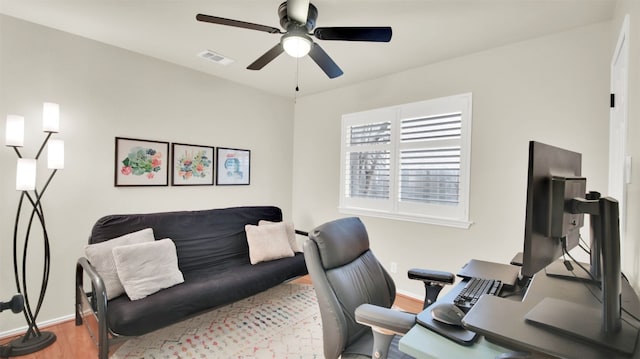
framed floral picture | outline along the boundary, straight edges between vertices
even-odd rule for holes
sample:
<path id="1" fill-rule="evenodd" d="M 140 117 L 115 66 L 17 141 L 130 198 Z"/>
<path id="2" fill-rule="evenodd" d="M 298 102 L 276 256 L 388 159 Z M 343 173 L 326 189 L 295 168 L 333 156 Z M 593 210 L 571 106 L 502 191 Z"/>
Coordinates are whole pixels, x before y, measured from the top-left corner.
<path id="1" fill-rule="evenodd" d="M 213 163 L 214 155 L 214 147 L 175 143 L 172 143 L 172 186 L 195 185 L 214 185 L 214 167 Z"/>
<path id="2" fill-rule="evenodd" d="M 216 174 L 216 185 L 250 185 L 250 150 L 223 148 L 218 147 L 216 150 L 217 169 Z"/>
<path id="3" fill-rule="evenodd" d="M 168 186 L 169 163 L 168 158 L 169 146 L 168 142 L 155 141 L 138 139 L 115 137 L 115 186 Z"/>

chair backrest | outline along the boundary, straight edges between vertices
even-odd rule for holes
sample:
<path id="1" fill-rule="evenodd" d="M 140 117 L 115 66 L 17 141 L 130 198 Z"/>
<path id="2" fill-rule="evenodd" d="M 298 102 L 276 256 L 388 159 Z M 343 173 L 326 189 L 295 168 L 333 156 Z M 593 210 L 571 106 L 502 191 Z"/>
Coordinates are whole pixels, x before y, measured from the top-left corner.
<path id="1" fill-rule="evenodd" d="M 345 350 L 364 335 L 371 335 L 371 328 L 356 323 L 354 311 L 359 305 L 367 303 L 390 308 L 395 297 L 395 286 L 390 276 L 380 264 L 370 249 L 368 235 L 361 219 L 352 217 L 336 220 L 323 224 L 312 231 L 304 246 L 305 260 L 315 288 L 322 318 L 323 330 L 324 354 L 327 359 L 338 358 Z M 362 348 L 362 354 L 371 355 L 371 348 Z"/>

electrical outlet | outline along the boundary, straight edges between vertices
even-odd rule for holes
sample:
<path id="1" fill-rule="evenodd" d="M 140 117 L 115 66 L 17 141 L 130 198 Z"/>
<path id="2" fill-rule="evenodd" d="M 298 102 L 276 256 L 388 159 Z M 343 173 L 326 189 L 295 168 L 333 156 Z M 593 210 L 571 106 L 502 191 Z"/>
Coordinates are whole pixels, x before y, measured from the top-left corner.
<path id="1" fill-rule="evenodd" d="M 390 268 L 391 273 L 397 273 L 397 262 L 392 262 L 391 261 Z"/>

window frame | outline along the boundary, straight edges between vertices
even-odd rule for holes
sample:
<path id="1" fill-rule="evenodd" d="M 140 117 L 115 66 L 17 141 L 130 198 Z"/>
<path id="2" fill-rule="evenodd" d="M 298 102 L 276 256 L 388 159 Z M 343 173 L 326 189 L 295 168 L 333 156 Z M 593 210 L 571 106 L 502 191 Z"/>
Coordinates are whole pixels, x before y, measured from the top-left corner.
<path id="1" fill-rule="evenodd" d="M 471 153 L 472 103 L 472 93 L 455 95 L 342 115 L 341 127 L 340 176 L 340 187 L 339 212 L 352 215 L 361 215 L 432 224 L 467 229 L 472 223 L 469 218 Z M 432 142 L 442 145 L 460 145 L 459 201 L 457 206 L 438 205 L 421 202 L 400 201 L 399 187 L 400 183 L 400 155 L 402 150 L 413 149 L 426 149 L 424 142 L 401 141 L 402 120 L 440 116 L 452 113 L 460 113 L 461 129 L 460 139 L 452 140 L 436 140 Z M 379 199 L 347 197 L 347 154 L 356 150 L 360 152 L 384 149 L 391 150 L 390 179 L 390 199 Z M 381 144 L 348 146 L 349 128 L 353 126 L 379 123 L 382 122 L 391 122 L 391 143 Z"/>

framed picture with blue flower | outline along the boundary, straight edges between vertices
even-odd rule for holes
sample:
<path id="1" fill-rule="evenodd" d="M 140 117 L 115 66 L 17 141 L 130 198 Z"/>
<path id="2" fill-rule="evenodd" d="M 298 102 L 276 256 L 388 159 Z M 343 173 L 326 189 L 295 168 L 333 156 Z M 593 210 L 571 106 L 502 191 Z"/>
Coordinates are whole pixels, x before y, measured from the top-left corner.
<path id="1" fill-rule="evenodd" d="M 115 137 L 115 178 L 114 183 L 116 187 L 135 186 L 168 186 L 169 164 L 169 143 L 167 142 L 139 139 Z"/>
<path id="2" fill-rule="evenodd" d="M 213 163 L 214 155 L 214 147 L 175 143 L 171 144 L 172 152 L 172 186 L 209 185 L 214 185 L 214 167 Z"/>
<path id="3" fill-rule="evenodd" d="M 250 150 L 223 148 L 218 147 L 216 150 L 217 165 L 216 180 L 216 185 L 250 185 L 250 166 L 251 154 Z"/>

